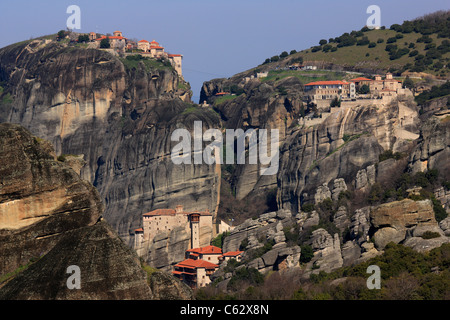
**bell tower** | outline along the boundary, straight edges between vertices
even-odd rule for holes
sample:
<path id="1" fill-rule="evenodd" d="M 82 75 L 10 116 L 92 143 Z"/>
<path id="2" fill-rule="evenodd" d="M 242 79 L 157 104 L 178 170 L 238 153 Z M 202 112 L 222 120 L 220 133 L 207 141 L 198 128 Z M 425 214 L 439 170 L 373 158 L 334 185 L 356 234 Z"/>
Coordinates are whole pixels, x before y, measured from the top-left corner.
<path id="1" fill-rule="evenodd" d="M 200 247 L 199 243 L 199 226 L 200 214 L 198 213 L 193 213 L 189 215 L 191 231 L 191 248 L 196 248 Z"/>

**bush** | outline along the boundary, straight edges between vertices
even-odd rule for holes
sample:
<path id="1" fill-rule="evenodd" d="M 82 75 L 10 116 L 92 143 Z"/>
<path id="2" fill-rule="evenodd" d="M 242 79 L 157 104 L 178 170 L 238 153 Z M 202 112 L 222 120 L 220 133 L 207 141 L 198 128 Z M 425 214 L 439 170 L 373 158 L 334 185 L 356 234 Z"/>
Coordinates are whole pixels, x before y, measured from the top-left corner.
<path id="1" fill-rule="evenodd" d="M 376 43 L 374 42 L 370 42 L 368 46 L 369 48 L 373 48 L 376 47 Z"/>
<path id="2" fill-rule="evenodd" d="M 263 276 L 257 269 L 253 268 L 248 268 L 242 267 L 237 269 L 232 277 L 228 283 L 227 287 L 231 289 L 236 290 L 242 285 L 242 282 L 245 282 L 250 285 L 258 285 L 263 283 L 264 282 L 264 278 Z"/>
<path id="3" fill-rule="evenodd" d="M 387 39 L 386 43 L 391 44 L 389 43 L 393 43 L 397 41 L 397 38 L 395 37 L 391 37 Z"/>
<path id="4" fill-rule="evenodd" d="M 110 48 L 110 42 L 108 37 L 103 39 L 102 39 L 100 43 L 100 48 Z"/>
<path id="5" fill-rule="evenodd" d="M 365 85 L 360 86 L 358 90 L 358 93 L 361 94 L 369 94 L 370 92 L 370 87 L 368 85 L 364 84 Z"/>
<path id="6" fill-rule="evenodd" d="M 279 61 L 280 57 L 276 55 L 277 56 L 274 56 L 270 58 L 270 62 L 275 62 Z"/>
<path id="7" fill-rule="evenodd" d="M 307 244 L 301 246 L 301 251 L 300 260 L 298 260 L 302 263 L 307 263 L 311 261 L 314 256 L 314 254 L 313 250 L 311 246 Z"/>
<path id="8" fill-rule="evenodd" d="M 418 55 L 418 51 L 416 50 L 414 50 L 409 53 L 409 57 L 413 57 Z"/>
<path id="9" fill-rule="evenodd" d="M 85 43 L 90 41 L 89 36 L 90 35 L 85 34 L 83 35 L 79 35 L 78 38 L 78 43 Z"/>
<path id="10" fill-rule="evenodd" d="M 393 153 L 393 151 L 389 149 L 387 150 L 386 150 L 382 153 L 379 156 L 379 161 L 381 162 L 386 160 L 392 158 L 396 160 L 399 160 L 402 156 L 399 152 Z"/>
<path id="11" fill-rule="evenodd" d="M 370 42 L 368 38 L 367 37 L 363 37 L 363 38 L 357 41 L 356 45 L 359 46 L 368 45 Z"/>
<path id="12" fill-rule="evenodd" d="M 437 238 L 441 236 L 438 232 L 426 231 L 421 235 L 423 236 L 420 236 L 424 239 L 430 239 Z"/>
<path id="13" fill-rule="evenodd" d="M 409 89 L 410 89 L 414 88 L 414 84 L 413 80 L 408 77 L 410 76 L 408 76 L 404 79 L 403 84 L 403 86 Z"/>
<path id="14" fill-rule="evenodd" d="M 283 58 L 284 58 L 288 56 L 289 55 L 288 52 L 284 51 L 280 54 L 280 56 L 278 57 Z"/>
<path id="15" fill-rule="evenodd" d="M 307 204 L 302 205 L 301 209 L 304 213 L 305 212 L 309 213 L 315 210 L 315 205 L 311 203 L 307 203 Z"/>

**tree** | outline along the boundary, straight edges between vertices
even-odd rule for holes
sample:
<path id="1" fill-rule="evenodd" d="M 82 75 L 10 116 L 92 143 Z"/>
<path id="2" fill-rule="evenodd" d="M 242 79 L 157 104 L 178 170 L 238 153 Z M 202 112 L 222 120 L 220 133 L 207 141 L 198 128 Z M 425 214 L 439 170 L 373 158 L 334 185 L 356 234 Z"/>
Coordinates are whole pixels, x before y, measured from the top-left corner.
<path id="1" fill-rule="evenodd" d="M 323 45 L 327 44 L 327 40 L 326 39 L 322 39 L 319 41 L 319 45 Z"/>
<path id="2" fill-rule="evenodd" d="M 89 42 L 90 38 L 89 40 L 89 35 L 85 34 L 83 35 L 79 35 L 78 38 L 78 43 L 82 43 L 85 42 L 83 43 Z"/>
<path id="3" fill-rule="evenodd" d="M 301 250 L 300 261 L 302 263 L 308 263 L 314 257 L 314 253 L 312 248 L 310 245 L 306 244 L 301 246 Z"/>
<path id="4" fill-rule="evenodd" d="M 289 54 L 285 51 L 283 51 L 280 55 L 279 57 L 282 58 L 284 58 L 288 56 Z"/>
<path id="5" fill-rule="evenodd" d="M 410 79 L 408 75 L 404 80 L 403 82 L 403 86 L 409 89 L 413 89 L 414 88 L 414 84 L 413 80 Z"/>
<path id="6" fill-rule="evenodd" d="M 290 55 L 297 53 L 297 51 L 295 49 L 290 51 Z"/>
<path id="7" fill-rule="evenodd" d="M 370 87 L 368 85 L 364 84 L 365 85 L 360 86 L 358 90 L 358 93 L 361 94 L 369 94 L 370 92 Z"/>
<path id="8" fill-rule="evenodd" d="M 60 30 L 57 34 L 57 39 L 60 40 L 64 38 L 66 34 L 65 30 Z"/>
<path id="9" fill-rule="evenodd" d="M 276 56 L 271 57 L 270 60 L 271 62 L 275 62 L 279 61 L 279 59 L 280 57 L 276 55 Z"/>
<path id="10" fill-rule="evenodd" d="M 102 39 L 100 43 L 100 48 L 110 48 L 110 42 L 108 37 L 107 37 L 103 39 Z"/>

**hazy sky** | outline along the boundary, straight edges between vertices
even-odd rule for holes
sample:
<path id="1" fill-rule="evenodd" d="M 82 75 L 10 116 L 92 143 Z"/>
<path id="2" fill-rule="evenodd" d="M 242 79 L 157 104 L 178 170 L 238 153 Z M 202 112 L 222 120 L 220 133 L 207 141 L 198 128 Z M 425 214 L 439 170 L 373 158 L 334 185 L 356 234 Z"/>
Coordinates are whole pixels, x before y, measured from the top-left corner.
<path id="1" fill-rule="evenodd" d="M 76 32 L 88 32 L 111 33 L 116 30 L 122 31 L 125 37 L 151 40 L 156 39 L 168 52 L 183 54 L 183 73 L 186 80 L 190 82 L 194 93 L 194 102 L 198 102 L 201 85 L 205 81 L 220 77 L 227 77 L 259 65 L 267 58 L 285 51 L 305 49 L 317 44 L 320 39 L 328 39 L 353 30 L 361 30 L 370 15 L 366 13 L 367 7 L 374 4 L 381 8 L 381 25 L 388 26 L 439 10 L 450 10 L 450 2 L 446 0 L 370 0 L 350 0 L 346 1 L 326 0 L 315 1 L 289 0 L 268 1 L 264 0 L 228 0 L 224 1 L 206 0 L 124 0 L 120 1 L 86 0 L 79 1 L 75 0 L 0 0 L 0 26 L 2 33 L 0 40 L 0 47 L 31 38 L 54 33 L 66 27 L 66 20 L 71 15 L 66 13 L 67 7 L 73 4 L 81 8 L 81 29 Z"/>

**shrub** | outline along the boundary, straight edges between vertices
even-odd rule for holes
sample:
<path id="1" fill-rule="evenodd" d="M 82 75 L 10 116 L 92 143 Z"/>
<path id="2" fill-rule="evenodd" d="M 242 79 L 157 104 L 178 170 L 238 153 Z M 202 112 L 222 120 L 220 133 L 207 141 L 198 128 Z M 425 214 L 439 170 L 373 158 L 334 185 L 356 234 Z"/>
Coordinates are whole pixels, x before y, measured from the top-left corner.
<path id="1" fill-rule="evenodd" d="M 311 203 L 307 203 L 307 204 L 302 205 L 301 209 L 303 212 L 307 212 L 307 213 L 311 212 L 315 210 L 315 205 Z"/>
<path id="2" fill-rule="evenodd" d="M 389 149 L 387 150 L 386 150 L 382 153 L 379 156 L 379 161 L 381 162 L 391 158 L 398 160 L 403 156 L 399 153 L 398 152 L 394 153 L 393 152 L 393 151 Z"/>
<path id="3" fill-rule="evenodd" d="M 90 41 L 89 36 L 90 35 L 85 34 L 83 35 L 79 35 L 78 38 L 78 43 L 88 42 Z"/>
<path id="4" fill-rule="evenodd" d="M 271 62 L 275 62 L 279 61 L 280 57 L 276 55 L 276 56 L 271 57 L 270 60 Z"/>
<path id="5" fill-rule="evenodd" d="M 409 53 L 409 57 L 417 56 L 418 55 L 418 51 L 416 50 L 414 50 Z"/>
<path id="6" fill-rule="evenodd" d="M 373 48 L 376 47 L 376 43 L 374 42 L 370 42 L 368 46 L 369 48 Z"/>
<path id="7" fill-rule="evenodd" d="M 314 254 L 313 250 L 311 246 L 307 244 L 301 246 L 301 251 L 300 260 L 298 260 L 302 263 L 307 263 L 311 261 L 314 256 Z"/>
<path id="8" fill-rule="evenodd" d="M 260 272 L 256 269 L 254 268 L 249 268 L 241 267 L 241 268 L 236 269 L 234 274 L 231 278 L 228 284 L 228 288 L 236 290 L 237 289 L 241 286 L 242 282 L 246 282 L 250 285 L 258 285 L 263 283 L 264 282 L 264 278 Z"/>
<path id="9" fill-rule="evenodd" d="M 363 37 L 363 38 L 357 41 L 356 45 L 359 46 L 368 45 L 370 42 L 368 38 L 367 37 Z"/>
<path id="10" fill-rule="evenodd" d="M 288 56 L 289 55 L 288 52 L 284 51 L 280 54 L 280 56 L 278 57 L 283 58 L 284 58 Z"/>
<path id="11" fill-rule="evenodd" d="M 438 232 L 433 232 L 428 230 L 423 233 L 421 237 L 424 239 L 430 239 L 437 238 L 441 236 Z"/>
<path id="12" fill-rule="evenodd" d="M 100 48 L 110 48 L 110 42 L 108 37 L 103 39 L 102 39 L 100 43 Z"/>
<path id="13" fill-rule="evenodd" d="M 414 84 L 413 80 L 408 77 L 410 76 L 408 76 L 404 79 L 403 84 L 403 86 L 409 89 L 410 89 L 414 88 Z"/>
<path id="14" fill-rule="evenodd" d="M 393 43 L 397 41 L 397 38 L 395 37 L 391 37 L 387 39 L 386 43 L 391 44 L 389 43 Z"/>
<path id="15" fill-rule="evenodd" d="M 366 94 L 370 93 L 370 87 L 368 85 L 364 84 L 365 85 L 360 86 L 358 90 L 358 93 L 361 94 Z"/>

